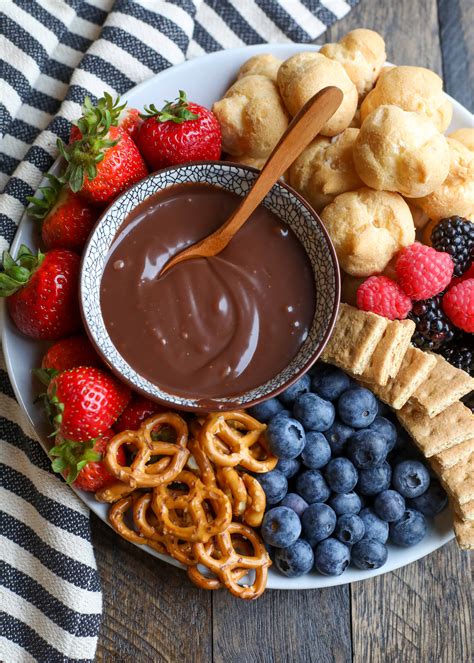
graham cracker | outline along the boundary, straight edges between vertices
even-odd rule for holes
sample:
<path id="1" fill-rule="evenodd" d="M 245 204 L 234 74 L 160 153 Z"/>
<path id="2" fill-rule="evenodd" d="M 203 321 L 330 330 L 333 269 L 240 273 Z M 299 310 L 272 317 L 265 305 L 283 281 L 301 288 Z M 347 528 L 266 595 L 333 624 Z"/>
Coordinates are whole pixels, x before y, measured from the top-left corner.
<path id="1" fill-rule="evenodd" d="M 429 354 L 410 345 L 403 358 L 399 371 L 395 376 L 390 378 L 385 386 L 373 385 L 370 388 L 380 399 L 392 407 L 397 410 L 403 407 L 418 388 L 426 379 L 436 363 L 434 355 Z"/>
<path id="2" fill-rule="evenodd" d="M 464 520 L 460 519 L 456 513 L 454 516 L 454 530 L 458 544 L 461 549 L 470 550 L 474 550 L 474 520 Z"/>
<path id="3" fill-rule="evenodd" d="M 469 457 L 474 451 L 474 438 L 471 438 L 446 450 L 436 454 L 431 458 L 431 462 L 435 470 L 439 473 L 443 470 L 450 468 Z"/>
<path id="4" fill-rule="evenodd" d="M 474 499 L 462 504 L 456 504 L 454 505 L 456 512 L 462 520 L 470 520 L 474 521 Z"/>
<path id="5" fill-rule="evenodd" d="M 468 393 L 474 389 L 474 378 L 470 377 L 466 372 L 453 366 L 440 355 L 433 355 L 436 360 L 436 364 L 425 381 L 420 385 L 413 395 L 418 407 L 423 410 L 431 417 L 435 416 Z"/>
<path id="6" fill-rule="evenodd" d="M 349 305 L 341 303 L 337 320 L 332 334 L 321 356 L 322 360 L 335 365 L 346 371 L 349 371 L 356 375 L 361 375 L 368 365 L 371 357 L 387 326 L 388 321 L 384 318 L 372 313 L 361 311 Z"/>
<path id="7" fill-rule="evenodd" d="M 386 329 L 373 354 L 370 359 L 369 363 L 362 376 L 363 380 L 371 383 L 373 382 L 380 385 L 386 385 L 390 377 L 394 377 L 398 373 L 405 354 L 408 349 L 411 339 L 416 327 L 414 321 L 408 320 L 396 320 L 388 322 Z"/>
<path id="8" fill-rule="evenodd" d="M 411 403 L 407 403 L 397 413 L 400 422 L 407 431 L 424 454 L 426 458 L 430 457 L 474 437 L 474 415 L 469 408 L 462 403 L 458 401 L 439 414 L 431 418 Z"/>
<path id="9" fill-rule="evenodd" d="M 458 504 L 464 504 L 474 499 L 474 451 L 466 458 L 452 467 L 441 472 L 441 479 L 444 486 L 453 501 Z"/>

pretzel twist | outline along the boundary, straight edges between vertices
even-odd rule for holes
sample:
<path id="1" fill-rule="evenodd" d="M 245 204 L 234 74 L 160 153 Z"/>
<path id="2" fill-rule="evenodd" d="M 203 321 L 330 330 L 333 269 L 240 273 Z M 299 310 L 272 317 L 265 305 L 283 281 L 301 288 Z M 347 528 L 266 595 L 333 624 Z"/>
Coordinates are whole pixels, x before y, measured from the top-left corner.
<path id="1" fill-rule="evenodd" d="M 174 536 L 185 541 L 206 543 L 212 536 L 225 530 L 232 521 L 232 509 L 229 501 L 222 491 L 216 487 L 206 487 L 199 478 L 189 471 L 182 471 L 175 480 L 188 486 L 188 493 L 174 496 L 165 483 L 155 488 L 153 495 L 152 507 L 163 528 L 163 532 Z M 180 511 L 186 512 L 192 522 L 188 525 L 182 525 L 173 518 L 173 514 Z M 205 504 L 207 500 L 212 506 L 215 514 L 206 513 Z"/>
<path id="2" fill-rule="evenodd" d="M 210 415 L 205 422 L 199 435 L 199 440 L 206 455 L 219 467 L 234 467 L 238 465 L 248 470 L 258 473 L 268 472 L 276 466 L 278 459 L 266 449 L 262 434 L 266 430 L 266 425 L 262 424 L 246 413 L 238 411 Z M 257 453 L 252 448 L 257 448 Z"/>
<path id="3" fill-rule="evenodd" d="M 158 540 L 145 537 L 139 532 L 132 529 L 125 523 L 126 513 L 133 509 L 136 502 L 139 498 L 141 494 L 132 494 L 114 503 L 110 509 L 109 514 L 109 521 L 116 532 L 125 539 L 133 543 L 140 545 L 148 545 L 160 553 L 166 553 L 166 549 L 162 542 Z"/>
<path id="4" fill-rule="evenodd" d="M 100 489 L 94 494 L 97 501 L 107 503 L 113 503 L 124 497 L 129 495 L 135 490 L 131 486 L 120 481 L 115 481 L 107 485 Z"/>
<path id="5" fill-rule="evenodd" d="M 214 548 L 210 554 L 201 543 L 194 543 L 193 550 L 200 564 L 209 569 L 224 586 L 235 596 L 245 599 L 257 599 L 265 589 L 268 572 L 268 568 L 272 563 L 262 542 L 254 530 L 240 523 L 232 522 L 226 531 L 215 536 L 213 540 Z M 252 548 L 252 555 L 247 555 L 240 554 L 235 547 L 232 536 L 238 536 L 244 538 Z M 238 581 L 236 571 L 243 571 L 247 574 L 248 570 L 254 570 L 255 578 L 251 584 L 240 585 Z M 206 587 L 207 583 L 201 579 L 205 576 L 194 573 L 190 577 L 199 586 Z"/>
<path id="6" fill-rule="evenodd" d="M 119 480 L 134 488 L 139 487 L 154 487 L 174 480 L 184 467 L 189 454 L 187 449 L 188 429 L 185 421 L 177 414 L 170 412 L 156 414 L 145 421 L 137 431 L 123 431 L 112 438 L 108 445 L 104 459 L 104 463 L 109 472 Z M 136 454 L 129 466 L 123 466 L 117 463 L 117 452 L 125 443 L 136 449 Z M 164 426 L 172 427 L 176 434 L 176 442 L 172 443 L 153 439 L 151 435 Z M 153 457 L 161 457 L 157 460 L 150 462 Z"/>

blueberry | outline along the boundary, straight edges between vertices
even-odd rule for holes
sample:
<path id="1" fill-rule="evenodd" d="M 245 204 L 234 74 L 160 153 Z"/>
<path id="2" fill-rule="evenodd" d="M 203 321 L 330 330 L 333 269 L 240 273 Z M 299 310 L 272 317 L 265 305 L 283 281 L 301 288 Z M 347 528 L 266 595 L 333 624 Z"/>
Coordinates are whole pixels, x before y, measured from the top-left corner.
<path id="1" fill-rule="evenodd" d="M 365 533 L 365 526 L 363 521 L 358 515 L 352 514 L 343 514 L 337 520 L 336 527 L 334 533 L 337 539 L 338 539 L 343 543 L 347 545 L 353 545 L 362 539 Z"/>
<path id="2" fill-rule="evenodd" d="M 289 546 L 297 540 L 301 533 L 301 522 L 297 514 L 290 508 L 283 506 L 279 506 L 273 508 L 266 512 L 261 527 L 261 534 L 264 541 L 269 544 L 275 547 L 281 548 Z"/>
<path id="3" fill-rule="evenodd" d="M 363 521 L 365 528 L 365 538 L 373 539 L 382 543 L 387 543 L 389 532 L 389 524 L 379 518 L 371 508 L 365 508 L 360 511 L 359 516 Z"/>
<path id="4" fill-rule="evenodd" d="M 278 414 L 269 421 L 266 433 L 266 438 L 270 451 L 279 458 L 293 459 L 300 455 L 304 448 L 305 444 L 305 432 L 303 427 L 296 419 L 290 418 L 284 415 Z"/>
<path id="5" fill-rule="evenodd" d="M 280 572 L 289 577 L 297 577 L 306 574 L 312 569 L 314 562 L 314 556 L 312 548 L 308 542 L 303 539 L 299 539 L 291 545 L 285 548 L 277 549 L 275 556 L 275 565 Z"/>
<path id="6" fill-rule="evenodd" d="M 394 447 L 397 441 L 397 429 L 395 425 L 390 421 L 386 418 L 381 416 L 376 416 L 374 420 L 367 429 L 374 431 L 378 433 L 382 436 L 385 441 L 387 449 L 387 452 L 390 452 Z"/>
<path id="7" fill-rule="evenodd" d="M 391 466 L 385 461 L 381 466 L 368 469 L 359 470 L 359 476 L 357 486 L 357 490 L 361 495 L 372 496 L 389 488 L 391 477 Z"/>
<path id="8" fill-rule="evenodd" d="M 373 507 L 376 514 L 383 520 L 388 522 L 392 522 L 400 519 L 405 511 L 405 501 L 402 495 L 396 491 L 390 489 L 383 491 L 376 496 L 374 500 Z"/>
<path id="9" fill-rule="evenodd" d="M 301 519 L 304 538 L 313 546 L 320 541 L 330 536 L 334 531 L 336 524 L 336 514 L 330 507 L 325 504 L 320 503 L 316 503 L 308 506 Z"/>
<path id="10" fill-rule="evenodd" d="M 347 493 L 351 491 L 357 483 L 358 477 L 357 471 L 353 464 L 349 459 L 342 457 L 331 459 L 325 468 L 324 475 L 327 483 L 332 491 L 338 493 Z"/>
<path id="11" fill-rule="evenodd" d="M 351 550 L 351 560 L 356 567 L 365 570 L 372 570 L 380 568 L 386 563 L 388 555 L 387 547 L 379 541 L 368 538 L 364 538 L 354 545 Z"/>
<path id="12" fill-rule="evenodd" d="M 446 493 L 437 479 L 432 479 L 429 487 L 426 492 L 419 496 L 408 500 L 408 506 L 420 511 L 425 517 L 433 517 L 445 509 L 448 502 L 448 498 Z"/>
<path id="13" fill-rule="evenodd" d="M 338 576 L 342 574 L 349 564 L 350 560 L 350 552 L 347 546 L 334 538 L 328 538 L 318 544 L 314 551 L 314 564 L 317 571 L 323 575 Z"/>
<path id="14" fill-rule="evenodd" d="M 420 512 L 416 510 L 408 508 L 400 519 L 390 524 L 390 538 L 393 543 L 400 546 L 407 547 L 412 546 L 420 542 L 424 537 L 426 533 L 427 527 L 425 516 Z"/>
<path id="15" fill-rule="evenodd" d="M 288 407 L 291 407 L 297 398 L 303 394 L 310 392 L 311 380 L 310 375 L 304 375 L 279 395 L 279 398 L 284 405 Z"/>
<path id="16" fill-rule="evenodd" d="M 331 506 L 337 515 L 350 514 L 358 514 L 362 507 L 361 498 L 354 492 L 347 493 L 336 493 L 330 496 L 328 500 L 328 505 Z"/>
<path id="17" fill-rule="evenodd" d="M 316 373 L 311 382 L 311 389 L 323 398 L 331 401 L 335 400 L 346 390 L 350 388 L 350 379 L 342 370 L 328 367 L 328 370 Z"/>
<path id="18" fill-rule="evenodd" d="M 355 431 L 348 441 L 346 449 L 347 456 L 351 459 L 355 466 L 360 469 L 368 469 L 379 466 L 385 461 L 387 454 L 387 446 L 385 440 L 379 432 L 365 429 Z"/>
<path id="19" fill-rule="evenodd" d="M 298 397 L 294 403 L 293 412 L 294 416 L 301 422 L 305 429 L 309 430 L 320 431 L 320 432 L 328 430 L 334 421 L 335 415 L 335 410 L 332 403 L 319 397 L 317 394 L 307 393 Z"/>
<path id="20" fill-rule="evenodd" d="M 276 469 L 283 473 L 288 480 L 297 474 L 300 468 L 301 464 L 298 459 L 279 459 L 275 469 Z"/>
<path id="21" fill-rule="evenodd" d="M 339 421 L 336 420 L 333 424 L 324 434 L 329 443 L 333 455 L 340 455 L 345 452 L 346 444 L 348 440 L 354 432 L 354 428 L 348 426 Z"/>
<path id="22" fill-rule="evenodd" d="M 281 501 L 286 496 L 288 489 L 288 484 L 287 479 L 281 471 L 275 469 L 265 474 L 259 474 L 255 476 L 261 485 L 266 495 L 266 501 L 268 505 L 274 505 Z"/>
<path id="23" fill-rule="evenodd" d="M 306 434 L 306 443 L 301 456 L 302 461 L 306 467 L 313 469 L 319 469 L 325 466 L 329 461 L 331 457 L 331 448 L 326 438 L 321 432 L 311 431 Z"/>
<path id="24" fill-rule="evenodd" d="M 276 398 L 272 398 L 249 408 L 248 411 L 250 415 L 261 422 L 267 423 L 271 418 L 284 409 L 283 404 Z"/>
<path id="25" fill-rule="evenodd" d="M 368 427 L 374 420 L 378 411 L 377 400 L 371 391 L 365 388 L 355 387 L 344 392 L 339 398 L 337 405 L 339 416 L 344 423 L 355 428 L 361 428 Z"/>
<path id="26" fill-rule="evenodd" d="M 419 496 L 426 492 L 430 483 L 430 475 L 428 469 L 421 462 L 414 460 L 405 460 L 395 465 L 393 472 L 392 482 L 395 489 L 403 496 L 409 498 L 414 498 Z"/>
<path id="27" fill-rule="evenodd" d="M 279 505 L 287 507 L 291 509 L 301 518 L 304 512 L 308 508 L 308 504 L 302 497 L 295 493 L 288 493 L 283 499 Z"/>
<path id="28" fill-rule="evenodd" d="M 319 470 L 308 470 L 299 475 L 296 481 L 296 492 L 310 504 L 317 502 L 325 502 L 328 498 L 331 492 L 323 476 Z"/>

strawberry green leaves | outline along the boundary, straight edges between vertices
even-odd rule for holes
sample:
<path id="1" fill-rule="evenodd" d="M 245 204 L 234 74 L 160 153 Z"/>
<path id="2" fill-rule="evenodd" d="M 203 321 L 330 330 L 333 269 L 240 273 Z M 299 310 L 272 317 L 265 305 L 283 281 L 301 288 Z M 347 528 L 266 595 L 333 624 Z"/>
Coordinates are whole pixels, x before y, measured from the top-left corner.
<path id="1" fill-rule="evenodd" d="M 154 117 L 160 122 L 164 122 L 171 121 L 178 124 L 181 124 L 186 121 L 199 119 L 199 115 L 190 111 L 188 105 L 186 93 L 180 89 L 178 98 L 172 102 L 167 100 L 162 110 L 158 110 L 154 104 L 144 107 L 146 112 L 140 116 L 143 118 Z"/>
<path id="2" fill-rule="evenodd" d="M 58 438 L 62 441 L 50 450 L 49 455 L 52 459 L 52 468 L 54 472 L 62 474 L 65 478 L 68 484 L 72 484 L 76 479 L 80 471 L 91 461 L 98 461 L 102 458 L 101 454 L 94 450 L 96 439 L 93 439 L 86 442 L 77 442 L 62 438 Z"/>
<path id="3" fill-rule="evenodd" d="M 13 259 L 9 252 L 5 251 L 3 254 L 2 266 L 4 270 L 0 274 L 0 297 L 7 297 L 13 294 L 22 287 L 29 281 L 32 274 L 41 264 L 45 256 L 39 250 L 36 256 L 31 252 L 29 248 L 22 244 L 19 249 L 16 260 Z"/>

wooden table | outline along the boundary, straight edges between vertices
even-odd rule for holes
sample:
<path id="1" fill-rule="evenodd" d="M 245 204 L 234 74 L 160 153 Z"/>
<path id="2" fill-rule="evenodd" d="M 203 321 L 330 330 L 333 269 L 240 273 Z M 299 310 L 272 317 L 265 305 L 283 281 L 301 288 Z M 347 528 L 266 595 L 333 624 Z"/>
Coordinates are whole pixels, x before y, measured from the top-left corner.
<path id="1" fill-rule="evenodd" d="M 183 572 L 157 560 L 116 536 L 106 525 L 93 516 L 93 537 L 104 594 L 104 614 L 96 660 L 107 662 L 234 663 L 328 663 L 332 661 L 423 663 L 467 663 L 472 660 L 471 575 L 469 554 L 460 553 L 454 541 L 422 560 L 398 571 L 352 585 L 320 590 L 296 591 L 268 591 L 257 601 L 249 604 L 235 599 L 225 592 L 206 592 L 192 586 Z M 469 0 L 362 0 L 360 4 L 317 41 L 335 41 L 352 28 L 365 26 L 377 30 L 386 37 L 389 61 L 429 67 L 444 77 L 446 90 L 473 111 L 474 2 Z"/>

